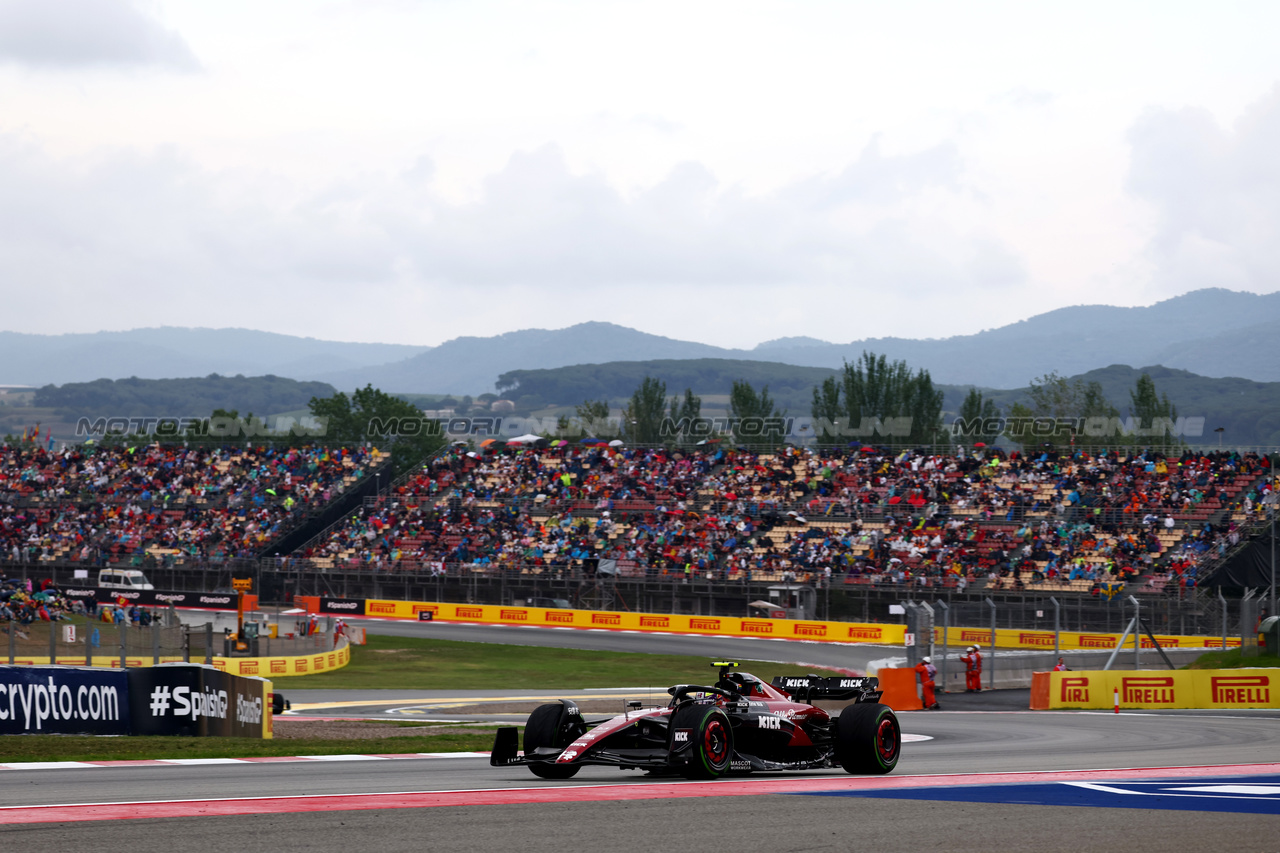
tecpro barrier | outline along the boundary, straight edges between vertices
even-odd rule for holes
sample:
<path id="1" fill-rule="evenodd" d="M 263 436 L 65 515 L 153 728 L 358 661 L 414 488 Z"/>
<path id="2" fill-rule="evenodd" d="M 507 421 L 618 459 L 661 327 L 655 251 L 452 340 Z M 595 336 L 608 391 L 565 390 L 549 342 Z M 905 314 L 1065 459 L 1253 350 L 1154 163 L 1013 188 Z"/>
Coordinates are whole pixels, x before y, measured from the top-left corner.
<path id="1" fill-rule="evenodd" d="M 1032 710 L 1069 709 L 1113 709 L 1118 702 L 1120 710 L 1280 708 L 1280 671 L 1272 669 L 1233 669 L 1225 670 L 1076 671 L 1036 673 L 1033 680 L 1031 706 Z"/>
<path id="2" fill-rule="evenodd" d="M 592 629 L 771 638 L 831 642 L 903 645 L 906 637 L 905 625 L 739 617 L 597 611 L 530 607 L 299 596 L 294 603 L 312 612 L 326 615 Z M 996 629 L 994 641 L 990 629 L 952 628 L 947 632 L 947 643 L 955 649 L 974 644 L 996 648 L 1054 650 L 1054 632 Z M 1121 634 L 1063 631 L 1059 636 L 1061 650 L 1113 649 L 1120 640 Z M 1221 648 L 1221 637 L 1156 635 L 1163 648 Z M 937 648 L 943 645 L 943 630 L 934 628 L 934 641 Z M 1154 648 L 1144 635 L 1141 648 Z"/>
<path id="3" fill-rule="evenodd" d="M 60 666 L 28 667 L 0 666 L 0 734 L 182 735 L 272 738 L 272 686 L 269 680 L 232 675 L 206 665 L 172 664 L 124 671 Z"/>

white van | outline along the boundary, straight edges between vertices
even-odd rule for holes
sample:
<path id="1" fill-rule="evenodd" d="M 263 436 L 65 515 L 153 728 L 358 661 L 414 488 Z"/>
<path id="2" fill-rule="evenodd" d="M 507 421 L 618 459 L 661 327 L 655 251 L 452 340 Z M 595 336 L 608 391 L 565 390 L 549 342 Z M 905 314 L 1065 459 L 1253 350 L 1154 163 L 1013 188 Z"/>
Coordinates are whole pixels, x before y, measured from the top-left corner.
<path id="1" fill-rule="evenodd" d="M 148 581 L 143 572 L 137 570 L 115 569 L 104 569 L 99 572 L 97 583 L 99 588 L 144 590 L 151 590 L 155 587 Z"/>

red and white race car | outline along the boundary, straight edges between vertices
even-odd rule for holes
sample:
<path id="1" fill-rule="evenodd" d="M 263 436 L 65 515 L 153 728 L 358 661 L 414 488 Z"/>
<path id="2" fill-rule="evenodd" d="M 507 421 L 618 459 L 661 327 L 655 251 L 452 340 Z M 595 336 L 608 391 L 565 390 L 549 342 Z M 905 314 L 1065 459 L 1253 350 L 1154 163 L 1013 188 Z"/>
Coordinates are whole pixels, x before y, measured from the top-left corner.
<path id="1" fill-rule="evenodd" d="M 667 689 L 672 698 L 667 706 L 643 709 L 633 701 L 625 713 L 609 719 L 587 722 L 571 699 L 543 705 L 532 712 L 525 726 L 523 752 L 518 752 L 518 731 L 514 726 L 498 729 L 490 761 L 493 766 L 524 765 L 542 779 L 570 778 L 586 765 L 605 765 L 710 779 L 732 772 L 789 771 L 839 767 L 856 774 L 885 774 L 895 769 L 901 749 L 901 729 L 893 710 L 879 702 L 881 694 L 875 677 L 821 677 L 813 675 L 775 678 L 771 685 L 737 669 L 735 662 L 716 662 L 719 673 L 715 686 L 682 684 Z M 853 701 L 834 718 L 811 702 L 816 700 Z"/>

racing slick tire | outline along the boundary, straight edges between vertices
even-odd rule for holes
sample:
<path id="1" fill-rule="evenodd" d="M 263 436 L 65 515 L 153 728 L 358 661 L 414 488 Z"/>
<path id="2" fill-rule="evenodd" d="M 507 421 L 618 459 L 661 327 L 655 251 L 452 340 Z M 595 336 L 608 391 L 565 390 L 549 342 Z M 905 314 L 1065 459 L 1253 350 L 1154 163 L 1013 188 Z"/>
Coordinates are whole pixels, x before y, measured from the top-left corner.
<path id="1" fill-rule="evenodd" d="M 901 752 L 901 731 L 899 721 L 891 708 L 883 704 L 867 703 L 848 705 L 841 713 L 836 724 L 836 756 L 843 769 L 852 774 L 887 774 L 895 768 Z"/>
<path id="2" fill-rule="evenodd" d="M 706 705 L 686 705 L 675 710 L 669 723 L 673 752 L 676 745 L 674 741 L 677 730 L 689 730 L 691 754 L 688 763 L 682 768 L 685 776 L 692 779 L 715 779 L 725 774 L 729 769 L 733 753 L 733 741 L 731 725 L 728 716 L 718 708 Z"/>
<path id="3" fill-rule="evenodd" d="M 542 747 L 554 747 L 563 750 L 580 732 L 575 719 L 568 716 L 564 703 L 542 704 L 532 712 L 527 721 L 524 733 L 524 751 L 527 756 L 535 749 Z M 534 775 L 546 779 L 569 779 L 581 769 L 579 765 L 566 765 L 546 763 L 535 763 L 527 765 Z"/>

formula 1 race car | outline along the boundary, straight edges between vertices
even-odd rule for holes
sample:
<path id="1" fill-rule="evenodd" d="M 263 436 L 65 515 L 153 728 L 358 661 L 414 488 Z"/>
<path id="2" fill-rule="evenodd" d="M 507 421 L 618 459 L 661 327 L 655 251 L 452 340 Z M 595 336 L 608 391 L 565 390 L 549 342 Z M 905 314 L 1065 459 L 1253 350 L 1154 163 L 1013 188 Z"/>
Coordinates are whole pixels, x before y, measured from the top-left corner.
<path id="1" fill-rule="evenodd" d="M 809 770 L 839 766 L 853 774 L 885 774 L 895 769 L 901 749 L 901 730 L 895 713 L 879 701 L 882 694 L 875 677 L 778 677 L 769 685 L 745 672 L 737 672 L 737 662 L 717 662 L 718 680 L 714 686 L 683 684 L 669 688 L 670 704 L 641 710 L 639 701 L 628 702 L 626 712 L 611 719 L 587 722 L 574 702 L 566 700 L 540 706 L 527 718 L 522 755 L 517 752 L 518 734 L 516 727 L 499 728 L 489 762 L 494 766 L 526 765 L 538 778 L 567 780 L 585 765 L 605 765 L 712 780 L 730 772 Z M 816 700 L 853 701 L 834 718 L 810 703 Z"/>

